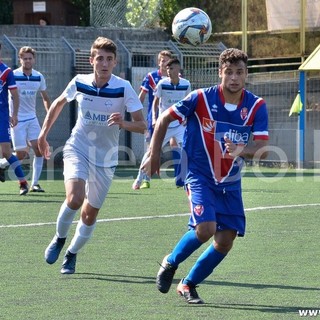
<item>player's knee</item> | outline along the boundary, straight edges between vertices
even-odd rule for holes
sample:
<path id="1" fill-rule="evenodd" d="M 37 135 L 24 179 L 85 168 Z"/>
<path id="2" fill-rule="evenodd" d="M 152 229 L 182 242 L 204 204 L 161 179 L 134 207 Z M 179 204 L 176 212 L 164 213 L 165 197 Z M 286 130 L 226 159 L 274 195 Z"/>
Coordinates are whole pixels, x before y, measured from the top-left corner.
<path id="1" fill-rule="evenodd" d="M 76 194 L 71 194 L 67 195 L 67 201 L 68 207 L 74 210 L 75 210 L 79 209 L 82 205 L 84 200 L 84 196 L 83 196 Z"/>
<path id="2" fill-rule="evenodd" d="M 216 227 L 215 228 L 215 223 L 211 223 L 205 222 L 207 223 L 202 223 L 197 226 L 196 230 L 196 234 L 199 241 L 203 243 L 207 242 L 215 233 Z"/>
<path id="3" fill-rule="evenodd" d="M 225 254 L 226 254 L 231 250 L 233 246 L 233 242 L 234 238 L 231 238 L 231 237 L 227 239 L 215 239 L 214 244 L 215 249 L 219 252 Z"/>
<path id="4" fill-rule="evenodd" d="M 221 253 L 226 254 L 232 249 L 232 243 L 230 244 L 220 244 L 214 243 L 214 246 L 217 251 Z"/>

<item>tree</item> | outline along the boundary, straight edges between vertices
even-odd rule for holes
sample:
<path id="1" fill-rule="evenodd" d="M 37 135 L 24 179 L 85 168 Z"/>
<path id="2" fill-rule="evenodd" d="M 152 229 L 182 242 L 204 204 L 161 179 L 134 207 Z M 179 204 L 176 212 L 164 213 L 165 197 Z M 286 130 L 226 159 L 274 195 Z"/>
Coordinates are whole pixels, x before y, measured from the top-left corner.
<path id="1" fill-rule="evenodd" d="M 10 0 L 0 0 L 0 24 L 13 24 L 13 10 L 12 1 Z"/>
<path id="2" fill-rule="evenodd" d="M 75 5 L 79 10 L 80 18 L 80 26 L 90 26 L 90 0 L 71 0 L 71 3 Z"/>

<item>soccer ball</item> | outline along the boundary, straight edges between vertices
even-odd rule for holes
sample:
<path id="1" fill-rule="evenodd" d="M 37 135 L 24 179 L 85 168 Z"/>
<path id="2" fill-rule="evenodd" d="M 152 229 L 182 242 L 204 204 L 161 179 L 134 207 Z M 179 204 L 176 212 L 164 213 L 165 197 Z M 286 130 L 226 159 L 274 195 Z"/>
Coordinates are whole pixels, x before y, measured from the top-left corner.
<path id="1" fill-rule="evenodd" d="M 182 10 L 175 16 L 172 24 L 172 35 L 179 43 L 183 44 L 187 44 L 191 45 L 196 46 L 200 45 L 206 42 L 209 38 L 212 32 L 212 26 L 211 21 L 208 15 L 202 10 L 194 7 L 190 7 Z"/>

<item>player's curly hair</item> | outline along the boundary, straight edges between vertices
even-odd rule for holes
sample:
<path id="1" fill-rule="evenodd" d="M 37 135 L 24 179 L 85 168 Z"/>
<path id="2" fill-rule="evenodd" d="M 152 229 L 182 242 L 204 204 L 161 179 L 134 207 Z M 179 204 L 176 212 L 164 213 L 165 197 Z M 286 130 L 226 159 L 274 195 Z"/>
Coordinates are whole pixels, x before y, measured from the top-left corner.
<path id="1" fill-rule="evenodd" d="M 222 67 L 229 63 L 230 64 L 236 63 L 240 61 L 242 61 L 247 65 L 248 58 L 247 54 L 243 51 L 236 48 L 228 48 L 221 53 L 219 59 L 219 69 L 220 69 L 224 68 Z"/>
<path id="2" fill-rule="evenodd" d="M 94 42 L 91 47 L 91 57 L 93 57 L 95 56 L 98 49 L 101 49 L 114 54 L 116 58 L 117 54 L 117 47 L 115 43 L 111 40 L 107 38 L 103 37 L 98 37 Z"/>

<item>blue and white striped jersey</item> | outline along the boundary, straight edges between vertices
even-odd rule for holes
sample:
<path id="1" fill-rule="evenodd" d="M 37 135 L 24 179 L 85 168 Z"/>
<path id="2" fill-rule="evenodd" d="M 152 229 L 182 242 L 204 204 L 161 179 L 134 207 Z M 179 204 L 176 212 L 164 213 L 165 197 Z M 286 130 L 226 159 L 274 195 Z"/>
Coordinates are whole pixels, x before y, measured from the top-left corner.
<path id="1" fill-rule="evenodd" d="M 63 94 L 68 102 L 75 100 L 78 102 L 78 115 L 77 120 L 70 137 L 66 143 L 65 148 L 72 147 L 86 157 L 89 161 L 97 166 L 104 167 L 112 167 L 118 165 L 118 147 L 120 130 L 118 126 L 108 126 L 107 121 L 109 117 L 112 113 L 119 112 L 125 117 L 125 111 L 134 112 L 143 108 L 143 107 L 136 93 L 128 81 L 114 75 L 112 75 L 108 83 L 103 88 L 97 88 L 94 81 L 94 73 L 86 75 L 76 75 L 66 88 Z"/>

